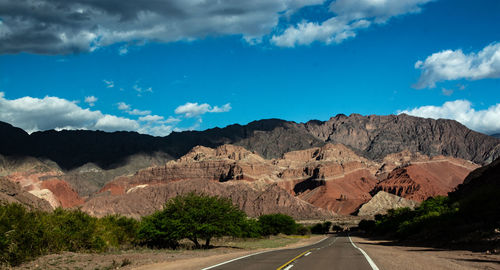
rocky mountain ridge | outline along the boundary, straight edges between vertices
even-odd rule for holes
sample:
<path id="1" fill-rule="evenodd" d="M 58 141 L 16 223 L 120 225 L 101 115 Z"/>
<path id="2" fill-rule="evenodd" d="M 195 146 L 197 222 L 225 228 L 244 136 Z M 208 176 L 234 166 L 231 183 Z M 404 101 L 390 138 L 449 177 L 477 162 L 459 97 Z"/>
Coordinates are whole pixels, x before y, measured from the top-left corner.
<path id="1" fill-rule="evenodd" d="M 298 123 L 276 119 L 270 119 L 255 121 L 245 125 L 234 124 L 223 128 L 215 128 L 202 131 L 192 131 L 174 132 L 165 137 L 156 137 L 130 132 L 118 132 L 108 133 L 100 131 L 72 130 L 35 132 L 30 135 L 25 132 L 6 123 L 0 122 L 0 155 L 9 156 L 29 156 L 49 159 L 65 170 L 71 170 L 91 162 L 103 169 L 111 169 L 119 166 L 130 156 L 137 154 L 147 154 L 162 153 L 174 159 L 182 156 L 198 145 L 214 148 L 221 145 L 228 144 L 238 145 L 255 152 L 266 159 L 279 158 L 287 152 L 321 146 L 327 143 L 339 143 L 347 146 L 360 155 L 373 160 L 380 160 L 389 154 L 401 152 L 406 149 L 414 153 L 418 152 L 428 156 L 441 155 L 465 159 L 480 164 L 487 164 L 500 156 L 500 139 L 472 131 L 454 120 L 440 120 L 427 119 L 405 115 L 367 116 L 353 114 L 349 116 L 338 115 L 326 121 L 313 120 L 306 123 Z"/>

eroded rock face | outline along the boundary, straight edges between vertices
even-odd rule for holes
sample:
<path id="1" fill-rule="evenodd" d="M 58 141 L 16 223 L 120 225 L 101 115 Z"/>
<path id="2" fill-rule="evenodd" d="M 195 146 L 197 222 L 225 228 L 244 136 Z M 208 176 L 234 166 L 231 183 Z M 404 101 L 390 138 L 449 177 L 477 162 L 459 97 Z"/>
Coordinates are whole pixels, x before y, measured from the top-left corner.
<path id="1" fill-rule="evenodd" d="M 101 194 L 91 199 L 83 206 L 82 210 L 96 216 L 103 216 L 109 214 L 120 214 L 136 218 L 153 213 L 156 210 L 161 210 L 167 200 L 176 196 L 192 192 L 228 198 L 236 205 L 250 216 L 257 217 L 263 214 L 278 213 L 284 213 L 298 219 L 314 219 L 331 217 L 332 213 L 314 206 L 293 196 L 275 184 L 269 184 L 261 182 L 247 182 L 237 181 L 221 182 L 209 180 L 197 179 L 190 180 L 172 181 L 161 184 L 150 185 L 146 184 L 142 185 L 138 185 L 133 188 L 129 189 L 127 193 L 119 195 L 105 194 Z"/>
<path id="2" fill-rule="evenodd" d="M 34 195 L 30 193 L 25 191 L 16 183 L 12 182 L 4 177 L 0 177 L 0 203 L 17 203 L 22 205 L 26 207 L 31 210 L 51 211 L 52 207 L 48 201 L 41 199 Z"/>
<path id="3" fill-rule="evenodd" d="M 164 185 L 172 182 L 193 183 L 192 180 L 200 180 L 224 183 L 232 183 L 239 182 L 243 185 L 263 184 L 275 184 L 289 194 L 315 206 L 339 214 L 351 214 L 371 199 L 373 194 L 381 190 L 420 202 L 430 196 L 445 195 L 461 183 L 469 171 L 477 167 L 473 162 L 439 156 L 431 158 L 421 154 L 415 154 L 408 151 L 389 155 L 380 163 L 372 161 L 358 155 L 346 146 L 338 144 L 326 144 L 325 146 L 286 153 L 281 159 L 267 160 L 252 152 L 238 146 L 224 145 L 214 149 L 200 146 L 194 148 L 186 155 L 175 161 L 169 161 L 163 166 L 150 168 L 138 171 L 135 175 L 119 177 L 107 184 L 100 192 L 99 198 L 112 195 L 121 196 L 149 187 Z M 241 205 L 253 204 L 246 202 Z"/>
<path id="4" fill-rule="evenodd" d="M 18 184 L 23 190 L 28 192 L 35 196 L 48 202 L 53 208 L 60 207 L 68 208 L 80 205 L 84 202 L 80 197 L 68 183 L 60 179 L 64 174 L 56 164 L 52 162 L 31 158 L 8 158 L 0 156 L 0 175 L 12 182 Z"/>
<path id="5" fill-rule="evenodd" d="M 350 149 L 342 145 L 334 145 L 328 144 L 322 147 L 287 153 L 282 159 L 266 160 L 258 155 L 238 146 L 224 145 L 214 149 L 199 146 L 192 149 L 189 153 L 177 160 L 168 162 L 165 166 L 154 167 L 137 172 L 134 176 L 126 177 L 120 177 L 109 183 L 100 192 L 115 195 L 124 195 L 140 186 L 150 186 L 161 185 L 171 182 L 198 180 L 226 182 L 240 182 L 244 185 L 260 184 L 275 184 L 289 194 L 323 209 L 342 214 L 348 214 L 354 211 L 358 206 L 371 198 L 370 192 L 375 186 L 377 182 L 373 175 L 377 170 L 377 164 L 357 155 Z M 244 205 L 250 205 L 254 202 L 245 202 Z"/>
<path id="6" fill-rule="evenodd" d="M 372 217 L 378 214 L 386 214 L 389 209 L 403 208 L 406 207 L 413 209 L 418 206 L 418 202 L 406 199 L 380 190 L 377 194 L 366 203 L 362 205 L 358 211 L 357 215 L 360 216 L 368 217 L 368 216 Z"/>
<path id="7" fill-rule="evenodd" d="M 442 157 L 431 158 L 426 161 L 420 161 L 412 162 L 396 169 L 389 173 L 386 179 L 377 184 L 372 193 L 375 193 L 381 190 L 408 199 L 418 201 L 422 201 L 430 197 L 441 195 L 445 196 L 463 182 L 468 173 L 479 166 L 464 160 Z"/>

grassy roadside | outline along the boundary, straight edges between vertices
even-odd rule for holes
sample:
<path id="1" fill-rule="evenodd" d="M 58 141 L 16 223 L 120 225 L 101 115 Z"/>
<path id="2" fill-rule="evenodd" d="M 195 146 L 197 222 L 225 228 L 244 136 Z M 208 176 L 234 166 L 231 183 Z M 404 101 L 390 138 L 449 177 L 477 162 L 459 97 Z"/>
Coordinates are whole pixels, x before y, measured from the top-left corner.
<path id="1" fill-rule="evenodd" d="M 263 249 L 284 247 L 312 240 L 311 236 L 293 236 L 279 235 L 267 238 L 247 239 L 224 237 L 217 239 L 213 242 L 216 248 L 205 250 L 193 250 L 186 246 L 182 249 L 178 250 L 164 249 L 152 249 L 146 248 L 100 253 L 83 253 L 65 252 L 58 254 L 53 254 L 40 257 L 33 261 L 11 269 L 77 269 L 88 270 L 127 269 L 132 269 L 137 267 L 159 263 L 165 263 L 174 261 L 207 257 L 228 254 L 245 251 L 251 251 Z"/>

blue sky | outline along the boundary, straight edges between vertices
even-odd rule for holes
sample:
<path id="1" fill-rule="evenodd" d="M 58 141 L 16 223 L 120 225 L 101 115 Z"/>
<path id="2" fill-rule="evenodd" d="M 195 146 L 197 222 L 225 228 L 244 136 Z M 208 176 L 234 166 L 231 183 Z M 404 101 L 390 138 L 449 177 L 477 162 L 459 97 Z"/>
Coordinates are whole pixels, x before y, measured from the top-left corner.
<path id="1" fill-rule="evenodd" d="M 500 2 L 496 0 L 358 0 L 354 1 L 286 0 L 252 1 L 234 12 L 229 12 L 236 7 L 212 7 L 219 12 L 215 18 L 198 10 L 197 1 L 187 1 L 165 11 L 169 16 L 154 13 L 157 7 L 132 16 L 125 10 L 135 8 L 132 1 L 122 1 L 109 7 L 92 6 L 85 0 L 68 1 L 77 4 L 77 14 L 86 14 L 98 23 L 86 24 L 55 23 L 47 18 L 67 18 L 73 6 L 41 16 L 10 10 L 8 5 L 24 5 L 12 0 L 0 1 L 0 45 L 0 78 L 0 119 L 30 131 L 50 129 L 74 129 L 133 130 L 154 135 L 166 135 L 173 130 L 203 129 L 267 118 L 278 118 L 301 122 L 313 119 L 325 120 L 337 114 L 393 114 L 404 112 L 423 117 L 456 119 L 471 128 L 486 133 L 500 133 Z M 121 15 L 116 21 L 99 17 L 102 12 Z M 192 13 L 178 18 L 172 15 L 182 14 L 184 7 Z M 171 29 L 154 31 L 155 27 L 176 25 Z"/>

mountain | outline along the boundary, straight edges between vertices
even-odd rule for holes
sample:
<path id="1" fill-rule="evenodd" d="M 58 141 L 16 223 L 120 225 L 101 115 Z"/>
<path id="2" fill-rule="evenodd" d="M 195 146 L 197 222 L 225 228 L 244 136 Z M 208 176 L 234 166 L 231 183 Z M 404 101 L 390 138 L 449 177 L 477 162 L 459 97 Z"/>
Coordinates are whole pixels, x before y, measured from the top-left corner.
<path id="1" fill-rule="evenodd" d="M 321 146 L 327 143 L 339 143 L 347 146 L 360 155 L 373 160 L 380 160 L 389 154 L 407 150 L 431 156 L 438 155 L 450 156 L 468 160 L 481 164 L 486 164 L 500 156 L 500 139 L 475 132 L 452 120 L 437 120 L 420 118 L 402 114 L 398 115 L 378 116 L 374 115 L 366 116 L 354 114 L 350 116 L 338 115 L 324 122 L 315 120 L 304 123 L 298 123 L 276 119 L 258 120 L 245 125 L 231 125 L 224 128 L 215 128 L 202 131 L 194 131 L 174 132 L 165 137 L 156 137 L 130 132 L 118 132 L 108 133 L 100 131 L 73 130 L 36 132 L 30 135 L 20 129 L 5 123 L 0 123 L 0 154 L 6 156 L 28 156 L 45 158 L 54 161 L 64 170 L 71 170 L 92 162 L 104 170 L 118 167 L 124 163 L 128 157 L 136 154 L 153 155 L 159 153 L 175 158 L 183 156 L 196 146 L 215 147 L 226 144 L 238 145 L 255 152 L 267 159 L 278 158 L 287 152 Z"/>
<path id="2" fill-rule="evenodd" d="M 425 119 L 406 115 L 364 116 L 354 114 L 350 116 L 338 115 L 324 122 L 314 120 L 303 124 L 275 119 L 255 121 L 245 125 L 233 125 L 201 131 L 175 132 L 165 137 L 154 137 L 133 132 L 69 131 L 46 131 L 29 134 L 18 128 L 0 122 L 0 176 L 20 185 L 24 191 L 43 199 L 53 207 L 83 207 L 93 214 L 120 213 L 135 217 L 161 208 L 166 199 L 182 192 L 199 191 L 222 196 L 229 196 L 251 215 L 276 211 L 291 211 L 295 217 L 314 218 L 335 214 L 351 214 L 378 192 L 383 191 L 419 202 L 430 196 L 444 195 L 453 190 L 479 164 L 486 164 L 500 155 L 500 139 L 472 131 L 455 121 Z"/>
<path id="3" fill-rule="evenodd" d="M 496 138 L 500 138 L 500 133 L 496 133 L 498 134 L 492 134 L 491 136 Z"/>
<path id="4" fill-rule="evenodd" d="M 418 152 L 430 156 L 441 155 L 454 157 L 472 161 L 481 164 L 489 163 L 500 156 L 500 140 L 471 130 L 454 120 L 437 119 L 438 120 L 415 117 L 404 114 L 383 116 L 372 115 L 368 116 L 362 116 L 354 113 L 350 116 L 338 115 L 325 122 L 317 121 L 311 121 L 299 125 L 324 142 L 340 143 L 350 147 L 369 159 L 380 159 L 391 153 L 396 153 L 406 150 L 414 153 Z"/>

